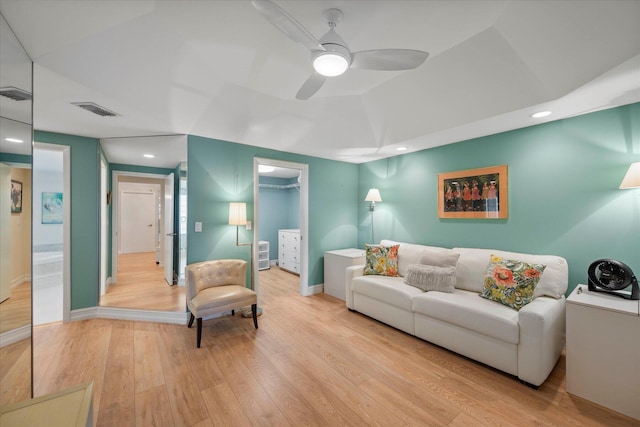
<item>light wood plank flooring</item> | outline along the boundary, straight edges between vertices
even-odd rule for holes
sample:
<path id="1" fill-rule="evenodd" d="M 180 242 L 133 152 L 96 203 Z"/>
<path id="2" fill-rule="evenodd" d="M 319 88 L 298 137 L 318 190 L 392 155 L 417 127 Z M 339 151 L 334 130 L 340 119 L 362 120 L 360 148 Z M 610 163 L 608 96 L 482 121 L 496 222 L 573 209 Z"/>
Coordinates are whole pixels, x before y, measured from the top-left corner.
<path id="1" fill-rule="evenodd" d="M 164 277 L 164 268 L 156 264 L 156 256 L 155 252 L 142 253 L 122 254 L 118 256 L 118 272 L 117 283 L 109 286 L 106 293 L 100 299 L 100 306 L 134 309 L 176 311 L 184 312 L 186 310 L 185 291 L 184 286 L 169 286 Z"/>
<path id="2" fill-rule="evenodd" d="M 259 319 L 260 329 L 255 330 L 251 320 L 238 315 L 204 321 L 202 348 L 196 349 L 196 331 L 180 325 L 98 319 L 38 326 L 34 329 L 35 351 L 35 394 L 40 395 L 94 380 L 94 420 L 97 426 L 365 426 L 638 426 L 638 422 L 566 393 L 564 355 L 548 380 L 536 391 L 521 384 L 514 378 L 346 309 L 342 301 L 323 294 L 303 298 L 297 293 L 299 277 L 273 268 L 260 274 L 262 315 Z"/>
<path id="3" fill-rule="evenodd" d="M 10 298 L 0 303 L 0 334 L 31 323 L 31 281 L 27 281 L 16 286 L 12 289 Z"/>

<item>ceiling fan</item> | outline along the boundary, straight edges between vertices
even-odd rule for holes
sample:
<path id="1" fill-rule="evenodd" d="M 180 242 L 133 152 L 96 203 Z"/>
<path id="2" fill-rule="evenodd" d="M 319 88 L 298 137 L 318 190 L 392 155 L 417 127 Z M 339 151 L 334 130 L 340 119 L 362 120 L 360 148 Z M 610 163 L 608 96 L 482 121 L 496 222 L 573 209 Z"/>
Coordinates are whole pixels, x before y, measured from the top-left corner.
<path id="1" fill-rule="evenodd" d="M 252 0 L 253 6 L 272 24 L 293 40 L 302 44 L 310 50 L 314 72 L 305 82 L 297 93 L 296 98 L 302 100 L 306 100 L 315 94 L 322 86 L 328 77 L 342 75 L 349 67 L 374 70 L 393 71 L 414 69 L 421 65 L 427 58 L 429 54 L 423 51 L 407 49 L 383 49 L 351 52 L 346 42 L 335 31 L 336 24 L 343 18 L 343 13 L 338 9 L 333 8 L 325 11 L 323 15 L 329 26 L 329 31 L 318 40 L 296 20 L 284 10 L 270 0 Z"/>

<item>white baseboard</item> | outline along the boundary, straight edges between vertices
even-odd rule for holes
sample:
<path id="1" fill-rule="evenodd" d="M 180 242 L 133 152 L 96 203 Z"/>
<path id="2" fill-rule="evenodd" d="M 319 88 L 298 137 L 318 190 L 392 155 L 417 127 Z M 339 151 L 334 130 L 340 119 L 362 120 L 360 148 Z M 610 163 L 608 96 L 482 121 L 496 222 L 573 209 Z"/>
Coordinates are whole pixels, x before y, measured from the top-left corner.
<path id="1" fill-rule="evenodd" d="M 15 343 L 19 341 L 31 337 L 31 324 L 27 324 L 18 328 L 0 334 L 0 348 Z"/>
<path id="2" fill-rule="evenodd" d="M 26 274 L 21 276 L 20 276 L 12 280 L 10 285 L 12 289 L 25 282 L 31 281 L 31 276 L 30 274 Z"/>
<path id="3" fill-rule="evenodd" d="M 97 318 L 142 321 L 176 324 L 183 325 L 187 323 L 188 317 L 188 312 L 183 312 L 158 311 L 104 307 L 91 307 L 86 309 L 72 310 L 70 318 L 71 321 L 82 320 Z"/>
<path id="4" fill-rule="evenodd" d="M 324 292 L 324 285 L 322 284 L 317 284 L 319 285 L 314 285 L 307 287 L 305 292 L 304 292 L 303 296 L 308 296 Z"/>

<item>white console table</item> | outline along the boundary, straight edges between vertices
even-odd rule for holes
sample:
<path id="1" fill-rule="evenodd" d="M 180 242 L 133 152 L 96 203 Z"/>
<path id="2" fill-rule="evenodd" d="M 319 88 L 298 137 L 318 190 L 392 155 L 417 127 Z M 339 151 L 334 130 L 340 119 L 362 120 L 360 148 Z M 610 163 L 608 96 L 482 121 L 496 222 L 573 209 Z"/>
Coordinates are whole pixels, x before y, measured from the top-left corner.
<path id="1" fill-rule="evenodd" d="M 329 251 L 325 252 L 324 261 L 324 293 L 331 295 L 344 301 L 346 297 L 345 281 L 346 279 L 346 268 L 353 265 L 365 264 L 365 251 L 360 249 L 351 248 L 345 249 Z"/>
<path id="2" fill-rule="evenodd" d="M 578 285 L 567 299 L 566 316 L 566 338 L 567 344 L 566 357 L 567 392 L 594 402 L 623 414 L 640 420 L 640 302 L 598 292 L 590 292 L 586 285 Z"/>

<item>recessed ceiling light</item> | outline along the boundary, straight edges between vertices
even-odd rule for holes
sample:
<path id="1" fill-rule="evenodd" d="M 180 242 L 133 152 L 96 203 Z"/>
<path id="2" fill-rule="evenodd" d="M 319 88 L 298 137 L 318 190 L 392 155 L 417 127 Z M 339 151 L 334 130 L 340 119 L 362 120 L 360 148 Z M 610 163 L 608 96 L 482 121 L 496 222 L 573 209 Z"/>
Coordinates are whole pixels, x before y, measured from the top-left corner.
<path id="1" fill-rule="evenodd" d="M 144 154 L 144 157 L 149 158 L 153 158 L 156 157 L 152 154 Z"/>
<path id="2" fill-rule="evenodd" d="M 395 149 L 398 151 L 405 151 L 409 148 L 406 146 L 400 146 Z"/>
<path id="3" fill-rule="evenodd" d="M 5 140 L 9 142 L 16 143 L 23 143 L 24 141 L 20 139 L 8 137 L 6 137 Z"/>
<path id="4" fill-rule="evenodd" d="M 530 117 L 535 118 L 542 118 L 550 115 L 551 113 L 551 111 L 540 111 L 530 115 Z"/>

